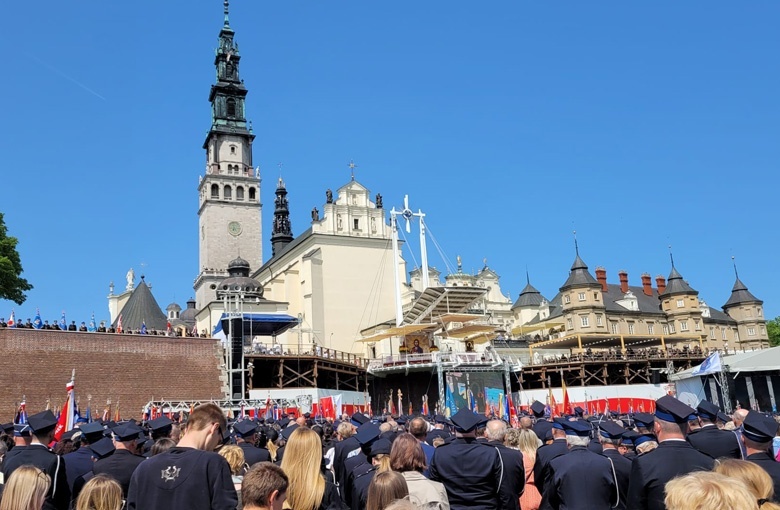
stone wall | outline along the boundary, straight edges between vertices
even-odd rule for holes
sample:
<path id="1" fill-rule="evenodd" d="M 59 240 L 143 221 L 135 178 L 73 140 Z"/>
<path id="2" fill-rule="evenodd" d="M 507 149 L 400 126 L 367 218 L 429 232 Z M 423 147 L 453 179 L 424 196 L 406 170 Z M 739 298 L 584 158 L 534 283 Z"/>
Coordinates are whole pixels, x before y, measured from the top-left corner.
<path id="1" fill-rule="evenodd" d="M 0 422 L 12 421 L 16 403 L 26 396 L 28 414 L 33 414 L 45 409 L 47 397 L 53 406 L 61 407 L 65 399 L 65 387 L 71 376 L 72 369 L 76 370 L 75 388 L 82 412 L 87 408 L 88 395 L 92 395 L 91 405 L 93 414 L 101 415 L 108 399 L 112 400 L 114 411 L 119 401 L 121 418 L 140 418 L 145 404 L 151 400 L 168 399 L 194 400 L 222 398 L 221 367 L 223 363 L 221 343 L 217 340 L 210 339 L 94 333 L 88 333 L 2 328 L 0 332 Z"/>

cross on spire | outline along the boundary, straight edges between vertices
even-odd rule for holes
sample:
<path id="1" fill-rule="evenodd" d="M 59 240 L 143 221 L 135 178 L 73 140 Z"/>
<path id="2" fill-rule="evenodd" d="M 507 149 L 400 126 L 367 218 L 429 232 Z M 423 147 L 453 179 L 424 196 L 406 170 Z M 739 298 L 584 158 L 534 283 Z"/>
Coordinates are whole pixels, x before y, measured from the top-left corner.
<path id="1" fill-rule="evenodd" d="M 733 256 L 731 257 L 735 273 L 736 278 L 739 279 L 738 272 L 735 260 L 735 256 L 731 255 Z"/>
<path id="2" fill-rule="evenodd" d="M 675 266 L 673 257 L 672 246 L 670 245 L 668 246 L 669 250 L 670 258 L 672 269 Z"/>
<path id="3" fill-rule="evenodd" d="M 575 252 L 577 256 L 579 256 L 578 245 L 576 234 L 576 230 L 573 230 L 574 241 L 575 247 Z"/>
<path id="4" fill-rule="evenodd" d="M 354 173 L 354 169 L 358 167 L 352 160 L 351 160 L 348 166 L 349 166 L 351 173 L 351 180 L 354 181 L 355 179 Z"/>

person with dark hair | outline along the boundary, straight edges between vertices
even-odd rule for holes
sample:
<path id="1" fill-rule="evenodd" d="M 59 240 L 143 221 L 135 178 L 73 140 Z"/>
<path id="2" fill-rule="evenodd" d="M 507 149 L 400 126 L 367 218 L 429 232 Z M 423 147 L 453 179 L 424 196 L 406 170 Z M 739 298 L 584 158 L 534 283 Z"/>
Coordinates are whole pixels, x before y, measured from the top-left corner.
<path id="1" fill-rule="evenodd" d="M 68 485 L 65 461 L 60 456 L 53 453 L 48 447 L 54 437 L 54 431 L 58 421 L 51 411 L 48 410 L 28 417 L 28 424 L 32 433 L 32 439 L 30 445 L 24 448 L 17 454 L 6 460 L 3 467 L 4 480 L 8 480 L 13 472 L 19 467 L 27 464 L 35 466 L 47 474 L 52 481 L 46 493 L 46 497 L 43 508 L 47 510 L 67 510 L 70 503 L 70 489 Z"/>
<path id="2" fill-rule="evenodd" d="M 442 510 L 448 510 L 450 506 L 444 484 L 427 479 L 423 474 L 427 467 L 426 459 L 420 442 L 411 433 L 403 433 L 396 438 L 392 445 L 390 455 L 390 466 L 392 470 L 401 473 L 408 486 L 411 501 L 424 508 L 430 508 Z"/>
<path id="3" fill-rule="evenodd" d="M 729 431 L 721 430 L 715 424 L 719 412 L 719 408 L 707 400 L 702 400 L 697 407 L 698 419 L 700 427 L 694 432 L 687 434 L 687 441 L 696 449 L 716 459 L 721 458 L 730 458 L 737 459 L 741 458 L 741 451 L 736 435 Z"/>
<path id="4" fill-rule="evenodd" d="M 778 423 L 771 417 L 767 417 L 756 411 L 749 411 L 742 424 L 741 440 L 746 449 L 747 455 L 745 459 L 762 467 L 769 475 L 773 481 L 775 496 L 780 495 L 780 465 L 770 454 L 773 439 L 776 435 L 778 430 Z"/>
<path id="5" fill-rule="evenodd" d="M 144 460 L 144 457 L 137 455 L 137 442 L 142 431 L 134 422 L 130 421 L 113 429 L 113 439 L 116 450 L 112 455 L 96 462 L 92 470 L 95 475 L 105 474 L 117 480 L 122 488 L 123 499 L 127 499 L 127 494 L 133 473 Z"/>
<path id="6" fill-rule="evenodd" d="M 195 408 L 187 423 L 187 432 L 176 447 L 146 460 L 137 468 L 131 480 L 127 500 L 127 507 L 131 510 L 143 510 L 157 508 L 199 510 L 235 510 L 238 502 L 228 461 L 213 451 L 224 442 L 227 431 L 227 421 L 222 411 L 216 404 L 208 403 Z"/>
<path id="7" fill-rule="evenodd" d="M 155 441 L 150 451 L 150 456 L 154 456 L 165 452 L 176 446 L 176 442 L 173 439 L 165 437 L 167 438 L 161 438 Z"/>
<path id="8" fill-rule="evenodd" d="M 285 501 L 289 481 L 287 476 L 281 468 L 269 462 L 262 462 L 255 465 L 244 475 L 241 492 L 241 497 L 244 510 L 281 510 Z"/>
<path id="9" fill-rule="evenodd" d="M 235 436 L 236 445 L 240 447 L 243 451 L 245 460 L 250 467 L 255 464 L 261 462 L 269 462 L 271 459 L 270 453 L 266 449 L 257 448 L 255 445 L 257 434 L 257 423 L 251 420 L 244 420 L 235 424 L 233 428 Z"/>

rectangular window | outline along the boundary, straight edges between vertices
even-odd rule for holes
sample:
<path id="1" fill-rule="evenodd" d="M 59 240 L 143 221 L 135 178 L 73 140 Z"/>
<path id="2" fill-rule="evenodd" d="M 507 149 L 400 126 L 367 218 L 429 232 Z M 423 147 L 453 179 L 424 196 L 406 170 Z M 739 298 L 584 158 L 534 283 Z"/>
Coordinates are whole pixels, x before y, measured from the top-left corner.
<path id="1" fill-rule="evenodd" d="M 694 320 L 694 324 L 696 332 L 697 331 L 701 331 L 701 324 L 699 320 Z"/>
<path id="2" fill-rule="evenodd" d="M 598 315 L 596 316 L 597 320 L 597 326 L 599 327 L 603 326 L 603 320 L 601 315 Z"/>
<path id="3" fill-rule="evenodd" d="M 750 327 L 747 329 L 749 337 L 750 336 L 755 336 L 755 329 L 754 327 Z"/>
<path id="4" fill-rule="evenodd" d="M 578 300 L 581 301 L 585 301 L 586 297 L 584 292 L 580 292 L 579 294 L 578 292 Z"/>
<path id="5" fill-rule="evenodd" d="M 674 334 L 676 332 L 674 323 L 672 321 L 669 326 L 669 330 L 670 334 Z"/>
<path id="6" fill-rule="evenodd" d="M 652 335 L 654 332 L 654 325 L 653 323 L 649 323 L 647 324 L 648 334 Z"/>
<path id="7" fill-rule="evenodd" d="M 727 337 L 726 332 L 726 328 L 724 327 L 721 328 L 722 339 L 725 340 L 726 340 Z"/>
<path id="8" fill-rule="evenodd" d="M 761 325 L 760 327 L 761 335 L 765 335 L 766 333 L 766 329 L 764 325 Z"/>
<path id="9" fill-rule="evenodd" d="M 611 330 L 613 334 L 617 334 L 618 332 L 618 323 L 616 322 L 611 322 Z"/>
<path id="10" fill-rule="evenodd" d="M 667 325 L 663 325 L 663 333 L 664 335 L 668 335 L 669 333 L 669 326 Z"/>
<path id="11" fill-rule="evenodd" d="M 359 230 L 359 219 L 354 219 L 354 223 L 353 221 L 354 226 L 354 230 Z"/>
<path id="12" fill-rule="evenodd" d="M 716 338 L 715 327 L 710 327 L 710 337 L 711 339 L 715 339 Z"/>
<path id="13" fill-rule="evenodd" d="M 573 323 L 572 319 L 567 319 L 567 325 L 568 329 L 573 329 Z"/>
<path id="14" fill-rule="evenodd" d="M 635 326 L 633 322 L 629 322 L 628 325 L 628 331 L 630 335 L 633 335 L 635 332 Z"/>
<path id="15" fill-rule="evenodd" d="M 589 327 L 589 317 L 586 315 L 582 315 L 580 316 L 581 320 L 581 323 L 582 327 Z"/>
<path id="16" fill-rule="evenodd" d="M 680 308 L 684 307 L 684 300 L 682 299 L 678 299 L 676 303 L 677 303 L 677 307 Z"/>
<path id="17" fill-rule="evenodd" d="M 564 303 L 569 304 L 570 302 L 570 297 L 568 294 L 564 296 Z"/>
<path id="18" fill-rule="evenodd" d="M 686 321 L 680 321 L 680 325 L 681 331 L 683 331 L 684 332 L 689 330 L 688 327 L 688 322 Z"/>
<path id="19" fill-rule="evenodd" d="M 594 292 L 594 300 L 597 301 L 599 300 L 599 294 L 598 292 Z"/>

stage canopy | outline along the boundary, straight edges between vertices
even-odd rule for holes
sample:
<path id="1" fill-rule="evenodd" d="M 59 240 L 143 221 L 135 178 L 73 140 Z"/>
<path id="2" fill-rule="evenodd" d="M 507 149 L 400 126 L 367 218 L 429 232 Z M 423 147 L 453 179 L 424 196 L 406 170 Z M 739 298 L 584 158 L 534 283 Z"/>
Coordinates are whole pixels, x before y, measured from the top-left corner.
<path id="1" fill-rule="evenodd" d="M 237 323 L 240 322 L 244 337 L 251 336 L 276 336 L 299 324 L 297 318 L 286 314 L 238 313 L 227 314 L 223 313 L 220 319 L 221 328 L 225 335 L 231 334 L 230 322 L 233 321 L 233 328 L 237 328 Z M 234 329 L 233 334 L 237 333 Z"/>

